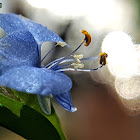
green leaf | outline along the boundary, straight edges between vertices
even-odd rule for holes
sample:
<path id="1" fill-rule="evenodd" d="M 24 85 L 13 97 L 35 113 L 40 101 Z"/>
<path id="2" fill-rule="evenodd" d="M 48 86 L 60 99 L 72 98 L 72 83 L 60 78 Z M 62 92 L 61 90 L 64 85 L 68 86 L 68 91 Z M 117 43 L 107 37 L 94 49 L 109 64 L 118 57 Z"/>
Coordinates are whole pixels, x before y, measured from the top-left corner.
<path id="1" fill-rule="evenodd" d="M 34 139 L 33 140 L 37 139 L 42 140 L 46 139 L 51 140 L 66 140 L 66 139 L 63 132 L 58 118 L 53 107 L 52 108 L 52 114 L 49 116 L 45 115 L 40 108 L 40 107 L 37 100 L 37 97 L 38 96 L 25 93 L 18 92 L 14 90 L 12 90 L 8 88 L 2 87 L 0 85 L 0 125 L 13 131 L 25 138 L 30 140 Z"/>

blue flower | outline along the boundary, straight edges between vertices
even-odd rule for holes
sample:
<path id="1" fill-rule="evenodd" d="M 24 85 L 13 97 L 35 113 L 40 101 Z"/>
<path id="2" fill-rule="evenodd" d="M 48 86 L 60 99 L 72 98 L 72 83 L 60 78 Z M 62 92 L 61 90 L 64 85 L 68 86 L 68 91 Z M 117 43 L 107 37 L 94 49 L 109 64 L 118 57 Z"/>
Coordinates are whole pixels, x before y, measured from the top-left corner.
<path id="1" fill-rule="evenodd" d="M 38 95 L 38 100 L 41 107 L 45 113 L 49 115 L 51 113 L 50 100 L 52 94 L 60 104 L 67 110 L 72 112 L 77 111 L 73 104 L 71 98 L 70 91 L 72 87 L 72 82 L 70 78 L 64 74 L 64 71 L 89 71 L 96 70 L 102 67 L 105 64 L 101 64 L 99 68 L 90 70 L 82 69 L 83 65 L 80 61 L 95 59 L 100 57 L 83 58 L 81 55 L 75 55 L 76 50 L 78 50 L 83 43 L 88 41 L 87 35 L 84 40 L 77 49 L 70 54 L 64 57 L 57 59 L 50 63 L 45 66 L 41 66 L 41 63 L 47 56 L 55 47 L 55 46 L 46 54 L 41 61 L 41 46 L 43 42 L 50 41 L 55 42 L 61 46 L 67 46 L 67 44 L 55 33 L 43 26 L 28 19 L 22 17 L 15 14 L 0 14 L 0 27 L 4 29 L 7 35 L 0 39 L 0 84 L 4 86 L 12 88 L 16 90 Z M 74 68 L 68 68 L 68 66 L 74 66 Z"/>

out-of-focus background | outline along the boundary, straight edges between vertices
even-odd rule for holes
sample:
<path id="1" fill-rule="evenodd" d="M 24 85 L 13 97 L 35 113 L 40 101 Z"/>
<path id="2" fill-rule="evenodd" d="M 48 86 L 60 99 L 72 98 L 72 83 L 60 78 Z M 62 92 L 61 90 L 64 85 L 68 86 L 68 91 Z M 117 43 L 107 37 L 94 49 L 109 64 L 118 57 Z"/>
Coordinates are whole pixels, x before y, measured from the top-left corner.
<path id="1" fill-rule="evenodd" d="M 140 81 L 140 37 L 139 33 L 140 29 L 140 0 L 85 0 L 87 1 L 79 0 L 41 0 L 37 1 L 33 0 L 1 0 L 2 6 L 0 9 L 0 13 L 7 13 L 11 12 L 22 15 L 44 25 L 58 34 L 70 45 L 70 48 L 57 48 L 49 57 L 45 59 L 44 64 L 61 56 L 63 56 L 69 53 L 77 47 L 83 39 L 84 36 L 81 34 L 81 30 L 85 29 L 92 35 L 92 42 L 89 47 L 81 47 L 76 54 L 84 54 L 85 57 L 96 56 L 102 51 L 108 53 L 107 65 L 100 70 L 89 73 L 77 72 L 66 72 L 72 79 L 73 83 L 73 87 L 71 92 L 73 101 L 78 110 L 74 113 L 66 112 L 53 98 L 53 103 L 62 125 L 65 134 L 68 140 L 140 140 L 140 114 L 139 116 L 140 108 L 140 87 L 139 89 Z M 24 140 L 21 137 L 1 127 L 0 128 L 0 140 Z M 85 68 L 95 68 L 99 65 L 97 60 L 85 63 Z M 44 43 L 42 47 L 42 58 L 53 44 Z"/>

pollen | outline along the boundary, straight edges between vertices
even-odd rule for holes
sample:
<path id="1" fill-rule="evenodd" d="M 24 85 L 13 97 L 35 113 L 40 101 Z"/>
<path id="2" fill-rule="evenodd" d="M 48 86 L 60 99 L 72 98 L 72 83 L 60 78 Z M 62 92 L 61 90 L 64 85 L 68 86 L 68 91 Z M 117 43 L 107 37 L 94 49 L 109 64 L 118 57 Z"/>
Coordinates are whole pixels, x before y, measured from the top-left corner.
<path id="1" fill-rule="evenodd" d="M 99 55 L 100 59 L 99 57 L 99 63 L 103 65 L 106 65 L 106 59 L 108 56 L 108 54 L 104 52 L 105 53 L 100 53 Z"/>
<path id="2" fill-rule="evenodd" d="M 91 42 L 91 35 L 85 30 L 80 31 L 85 35 L 85 40 L 84 38 L 83 42 L 87 42 L 83 45 L 88 46 Z"/>
<path id="3" fill-rule="evenodd" d="M 57 46 L 65 47 L 66 46 L 66 42 L 64 42 L 58 41 L 56 45 Z"/>

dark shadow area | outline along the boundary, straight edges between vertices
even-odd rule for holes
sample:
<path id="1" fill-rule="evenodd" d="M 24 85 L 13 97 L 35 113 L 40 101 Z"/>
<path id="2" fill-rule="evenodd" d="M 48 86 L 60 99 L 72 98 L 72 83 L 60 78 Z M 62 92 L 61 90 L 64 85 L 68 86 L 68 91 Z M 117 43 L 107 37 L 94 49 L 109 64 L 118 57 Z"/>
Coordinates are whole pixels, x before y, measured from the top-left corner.
<path id="1" fill-rule="evenodd" d="M 18 117 L 14 114 L 8 109 L 4 107 L 1 107 L 0 110 L 0 125 L 16 133 L 18 132 L 18 134 L 24 137 L 29 140 L 42 140 L 47 139 L 56 140 L 60 140 L 60 137 L 58 133 L 52 124 L 44 117 L 40 114 L 34 110 L 25 105 L 21 110 L 21 112 L 20 117 Z"/>

